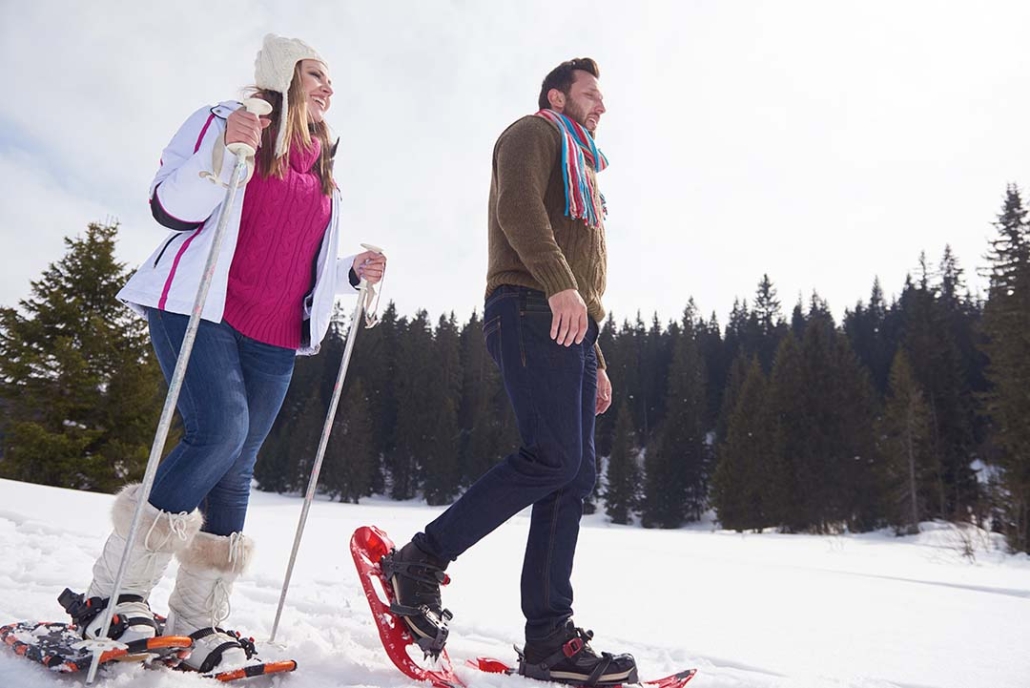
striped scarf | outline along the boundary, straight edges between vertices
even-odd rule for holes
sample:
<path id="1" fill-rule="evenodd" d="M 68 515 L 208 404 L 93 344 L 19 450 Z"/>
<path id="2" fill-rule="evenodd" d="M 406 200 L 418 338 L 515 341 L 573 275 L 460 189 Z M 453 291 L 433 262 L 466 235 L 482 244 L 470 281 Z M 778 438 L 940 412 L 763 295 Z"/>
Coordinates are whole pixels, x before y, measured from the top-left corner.
<path id="1" fill-rule="evenodd" d="M 578 123 L 564 115 L 549 109 L 542 109 L 536 115 L 548 120 L 557 126 L 561 135 L 562 147 L 562 167 L 566 199 L 565 214 L 574 219 L 581 219 L 591 228 L 603 227 L 603 220 L 607 213 L 604 197 L 597 190 L 594 183 L 586 172 L 585 165 L 589 162 L 598 173 L 607 168 L 608 162 L 605 156 L 597 147 L 590 133 Z"/>

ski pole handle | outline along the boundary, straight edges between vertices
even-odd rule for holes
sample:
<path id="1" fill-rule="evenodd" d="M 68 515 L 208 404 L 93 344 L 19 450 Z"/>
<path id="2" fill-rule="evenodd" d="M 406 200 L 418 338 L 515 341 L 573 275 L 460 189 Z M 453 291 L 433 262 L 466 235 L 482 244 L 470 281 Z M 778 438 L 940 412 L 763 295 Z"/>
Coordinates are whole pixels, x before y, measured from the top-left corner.
<path id="1" fill-rule="evenodd" d="M 243 101 L 243 105 L 247 111 L 260 117 L 271 113 L 272 107 L 268 102 L 258 98 L 248 98 Z M 253 147 L 246 143 L 240 142 L 234 142 L 226 146 L 228 150 L 238 157 L 248 158 L 255 155 L 256 151 Z"/>

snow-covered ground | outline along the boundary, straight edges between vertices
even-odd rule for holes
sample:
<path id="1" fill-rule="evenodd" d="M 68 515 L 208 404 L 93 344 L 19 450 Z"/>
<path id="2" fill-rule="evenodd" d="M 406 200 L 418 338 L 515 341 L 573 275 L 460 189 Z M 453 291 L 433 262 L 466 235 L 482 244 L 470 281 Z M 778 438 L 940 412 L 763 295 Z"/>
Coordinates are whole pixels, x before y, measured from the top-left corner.
<path id="1" fill-rule="evenodd" d="M 734 534 L 703 526 L 664 532 L 612 525 L 596 514 L 584 519 L 575 574 L 577 623 L 596 631 L 595 648 L 633 652 L 646 679 L 695 665 L 700 671 L 690 688 L 1024 688 L 1030 685 L 1030 558 L 1001 554 L 997 543 L 983 536 L 965 537 L 948 525 L 931 526 L 918 536 L 897 539 L 888 534 L 830 537 Z M 231 625 L 257 638 L 265 659 L 291 656 L 300 662 L 296 673 L 250 680 L 254 686 L 301 688 L 360 686 L 391 688 L 412 685 L 383 654 L 346 545 L 359 525 L 376 524 L 402 543 L 440 511 L 423 505 L 374 499 L 358 506 L 320 501 L 313 504 L 278 636 L 285 649 L 259 642 L 268 639 L 302 503 L 299 498 L 254 493 L 247 528 L 259 545 L 254 569 L 237 584 Z M 0 480 L 0 624 L 27 619 L 64 620 L 56 597 L 65 586 L 83 591 L 108 528 L 111 497 Z M 454 583 L 444 591 L 444 602 L 454 613 L 449 651 L 456 664 L 480 654 L 512 658 L 511 643 L 522 641 L 518 583 L 527 519 L 522 513 L 449 567 Z M 83 685 L 84 677 L 59 676 L 0 647 L 0 688 L 47 688 Z M 119 664 L 98 684 L 107 687 L 178 688 L 213 685 L 197 676 Z M 459 669 L 470 685 L 491 688 L 530 688 L 534 682 Z M 171 587 L 170 574 L 151 597 L 156 610 L 164 610 Z"/>

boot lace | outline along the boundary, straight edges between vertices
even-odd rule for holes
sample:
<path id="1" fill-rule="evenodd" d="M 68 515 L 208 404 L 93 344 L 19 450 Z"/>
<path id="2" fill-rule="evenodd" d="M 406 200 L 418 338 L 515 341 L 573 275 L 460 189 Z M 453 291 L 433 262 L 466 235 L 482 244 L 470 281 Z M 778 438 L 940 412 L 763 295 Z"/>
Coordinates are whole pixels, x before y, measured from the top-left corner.
<path id="1" fill-rule="evenodd" d="M 189 514 L 185 511 L 177 513 L 173 513 L 160 511 L 148 530 L 143 542 L 144 548 L 150 551 L 163 547 L 173 538 L 177 538 L 184 542 L 188 540 L 188 522 Z M 161 541 L 156 543 L 152 546 L 150 541 L 155 529 L 163 518 L 167 518 L 168 524 L 168 534 Z"/>
<path id="2" fill-rule="evenodd" d="M 151 581 L 150 587 L 152 588 L 157 585 L 164 573 L 165 564 L 161 563 L 163 549 L 174 537 L 184 543 L 189 539 L 188 526 L 189 513 L 185 512 L 174 513 L 159 511 L 157 516 L 152 522 L 143 539 L 142 546 L 143 551 L 140 555 L 142 566 L 141 574 Z M 159 524 L 166 517 L 168 523 L 167 534 L 158 541 L 150 542 Z"/>
<path id="3" fill-rule="evenodd" d="M 245 537 L 242 532 L 233 532 L 229 537 L 228 560 L 232 567 L 233 571 L 237 572 L 243 563 L 244 555 L 244 547 Z"/>
<path id="4" fill-rule="evenodd" d="M 209 612 L 212 628 L 216 628 L 222 624 L 231 615 L 231 585 L 227 584 L 224 579 L 219 578 L 215 581 L 210 593 L 205 601 L 205 605 Z"/>
<path id="5" fill-rule="evenodd" d="M 219 626 L 231 615 L 231 601 L 232 584 L 220 577 L 213 584 L 210 592 L 205 601 L 205 606 L 209 611 L 212 629 Z M 235 532 L 229 535 L 228 550 L 228 560 L 234 572 L 238 572 L 244 563 L 244 555 L 245 536 L 240 532 Z"/>

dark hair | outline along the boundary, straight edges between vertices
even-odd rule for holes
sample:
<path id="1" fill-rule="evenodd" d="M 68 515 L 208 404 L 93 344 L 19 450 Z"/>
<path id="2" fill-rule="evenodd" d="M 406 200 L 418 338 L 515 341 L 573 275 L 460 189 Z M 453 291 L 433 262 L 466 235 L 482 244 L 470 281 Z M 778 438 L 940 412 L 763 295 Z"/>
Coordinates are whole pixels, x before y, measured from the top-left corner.
<path id="1" fill-rule="evenodd" d="M 544 79 L 538 101 L 539 109 L 546 109 L 550 107 L 548 92 L 552 89 L 557 89 L 567 96 L 575 79 L 574 70 L 581 70 L 587 72 L 596 78 L 600 78 L 599 68 L 596 62 L 591 58 L 575 58 L 562 63 L 551 71 Z"/>

